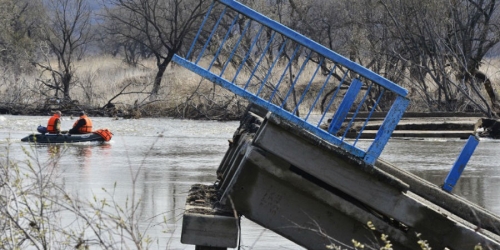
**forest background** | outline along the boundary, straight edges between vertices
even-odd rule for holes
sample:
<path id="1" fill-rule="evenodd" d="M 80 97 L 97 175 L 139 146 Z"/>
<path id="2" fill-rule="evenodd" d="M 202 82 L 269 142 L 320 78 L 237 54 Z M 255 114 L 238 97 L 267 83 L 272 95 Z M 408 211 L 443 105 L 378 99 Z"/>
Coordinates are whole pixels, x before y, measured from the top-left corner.
<path id="1" fill-rule="evenodd" d="M 237 120 L 247 107 L 246 101 L 171 62 L 175 54 L 185 56 L 211 2 L 206 0 L 0 0 L 0 113 L 45 115 L 56 109 L 66 114 L 77 114 L 82 108 L 93 116 L 98 115 L 137 118 L 143 116 L 164 116 L 197 119 Z M 498 117 L 500 110 L 496 90 L 499 86 L 499 68 L 500 14 L 497 0 L 241 0 L 240 2 L 310 38 L 357 63 L 408 89 L 410 102 L 409 111 L 422 112 L 480 112 L 483 116 Z M 30 245 L 42 250 L 59 246 L 85 249 L 92 244 L 109 250 L 132 241 L 138 249 L 148 249 L 154 240 L 138 229 L 140 199 L 136 199 L 132 189 L 131 201 L 122 206 L 112 199 L 94 197 L 92 202 L 81 201 L 66 192 L 53 175 L 61 152 L 56 152 L 47 165 L 38 162 L 37 153 L 25 152 L 32 161 L 13 162 L 9 155 L 9 142 L 0 160 L 2 184 L 0 190 L 2 202 L 0 248 L 11 249 Z M 66 217 L 69 213 L 80 219 L 82 231 L 57 224 L 60 212 Z M 240 46 L 249 46 L 252 36 L 246 34 Z M 286 48 L 283 57 L 290 57 L 294 48 Z M 326 98 L 336 86 L 329 86 L 322 98 Z M 209 30 L 201 30 L 202 39 L 209 36 Z M 227 65 L 222 56 L 215 65 Z M 211 27 L 217 20 L 210 18 L 206 27 Z M 229 26 L 229 20 L 222 20 L 221 26 Z M 275 48 L 282 46 L 278 42 L 271 45 Z M 272 61 L 272 54 L 264 60 Z M 108 192 L 113 199 L 113 189 Z"/>
<path id="2" fill-rule="evenodd" d="M 227 120 L 238 119 L 247 105 L 246 101 L 223 89 L 209 83 L 171 61 L 174 54 L 185 55 L 193 38 L 196 34 L 211 1 L 193 0 L 0 0 L 0 113 L 23 114 L 47 114 L 56 109 L 75 114 L 83 108 L 93 115 L 119 116 L 135 118 L 143 116 L 165 116 L 182 118 Z M 243 0 L 240 2 L 314 40 L 328 48 L 408 89 L 411 103 L 407 111 L 420 112 L 478 112 L 487 117 L 498 117 L 500 110 L 496 90 L 499 86 L 499 72 L 500 11 L 496 0 L 425 0 L 421 1 L 371 0 L 355 1 L 339 0 Z M 249 46 L 251 38 L 248 34 L 242 46 Z M 201 35 L 207 37 L 210 31 L 202 31 Z M 229 21 L 223 19 L 221 25 L 229 25 Z M 216 61 L 221 66 L 225 61 Z"/>

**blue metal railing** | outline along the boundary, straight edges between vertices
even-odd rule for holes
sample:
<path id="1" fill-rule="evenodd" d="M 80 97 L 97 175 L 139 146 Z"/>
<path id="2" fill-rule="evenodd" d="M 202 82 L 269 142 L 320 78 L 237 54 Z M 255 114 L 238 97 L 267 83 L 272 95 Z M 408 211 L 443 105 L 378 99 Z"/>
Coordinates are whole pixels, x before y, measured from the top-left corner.
<path id="1" fill-rule="evenodd" d="M 217 0 L 212 3 L 191 46 L 184 57 L 176 54 L 173 59 L 176 63 L 252 102 L 263 107 L 281 117 L 297 124 L 310 132 L 364 160 L 367 164 L 374 164 L 385 146 L 408 105 L 407 90 L 275 21 L 268 18 L 236 1 L 228 0 Z M 361 149 L 356 145 L 372 115 L 377 108 L 388 112 L 373 141 L 367 149 Z M 359 119 L 358 115 L 360 111 L 367 111 L 367 117 Z M 219 17 L 212 20 L 213 15 Z"/>

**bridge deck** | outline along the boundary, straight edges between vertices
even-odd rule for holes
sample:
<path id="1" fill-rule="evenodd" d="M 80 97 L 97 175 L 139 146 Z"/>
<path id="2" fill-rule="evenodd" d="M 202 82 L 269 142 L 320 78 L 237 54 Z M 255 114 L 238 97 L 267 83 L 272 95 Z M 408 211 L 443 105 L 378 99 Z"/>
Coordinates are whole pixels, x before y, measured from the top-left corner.
<path id="1" fill-rule="evenodd" d="M 377 160 L 408 106 L 407 90 L 271 19 L 233 0 L 217 0 L 212 2 L 188 52 L 173 56 L 174 62 L 198 74 L 204 78 L 248 100 L 259 112 L 242 122 L 217 172 L 216 190 L 219 195 L 210 205 L 213 216 L 206 216 L 207 209 L 189 207 L 184 217 L 182 242 L 210 249 L 217 248 L 234 247 L 239 228 L 236 217 L 242 215 L 309 249 L 321 249 L 330 244 L 350 245 L 352 240 L 373 240 L 374 233 L 390 235 L 395 249 L 421 249 L 416 242 L 420 239 L 417 232 L 436 249 L 472 249 L 479 243 L 486 249 L 500 249 L 498 226 L 500 221 L 497 217 L 466 201 L 457 199 L 449 193 L 477 144 L 475 137 L 470 137 L 446 181 L 448 193 L 433 187 L 390 165 Z M 385 116 L 372 135 L 368 128 L 375 110 L 385 111 Z M 368 148 L 360 148 L 357 144 L 358 140 L 367 136 L 374 137 Z M 219 209 L 233 211 L 237 216 L 217 214 Z M 373 231 L 364 229 L 368 221 L 376 226 Z M 313 120 L 311 114 L 320 112 L 320 120 Z M 353 135 L 346 139 L 356 124 L 360 124 Z M 360 112 L 366 112 L 367 116 L 359 116 Z M 205 211 L 197 216 L 196 211 Z"/>
<path id="2" fill-rule="evenodd" d="M 405 98 L 407 90 L 360 65 L 338 54 L 281 24 L 262 15 L 236 1 L 228 0 L 214 0 L 188 52 L 184 55 L 174 55 L 173 61 L 232 92 L 296 124 L 331 143 L 345 149 L 369 164 L 373 164 L 381 153 L 390 137 L 391 133 L 408 106 L 409 100 Z M 351 127 L 356 116 L 362 110 L 370 113 L 365 119 L 366 123 L 370 120 L 372 113 L 378 109 L 385 110 L 387 114 L 372 144 L 367 148 L 356 147 L 357 141 L 345 141 L 345 131 Z M 320 121 L 311 121 L 311 113 L 321 112 Z M 331 121 L 327 128 L 320 127 L 329 117 Z M 354 116 L 347 118 L 348 111 L 354 111 Z M 360 138 L 363 130 L 358 133 Z"/>
<path id="3" fill-rule="evenodd" d="M 417 233 L 422 234 L 421 239 L 427 240 L 433 249 L 472 249 L 479 243 L 486 249 L 500 249 L 499 227 L 500 218 L 475 204 L 442 190 L 435 185 L 427 182 L 380 159 L 375 166 L 367 164 L 339 148 L 279 117 L 269 114 L 266 119 L 252 115 L 253 119 L 247 118 L 238 129 L 226 154 L 217 171 L 218 178 L 216 187 L 220 196 L 217 208 L 234 209 L 241 215 L 275 232 L 308 249 L 320 249 L 333 242 L 339 245 L 350 246 L 352 239 L 370 242 L 376 235 L 387 234 L 396 249 L 419 249 Z M 190 235 L 200 233 L 183 228 L 183 234 Z M 370 221 L 376 229 L 371 231 L 365 226 Z M 233 231 L 224 236 L 238 234 Z M 228 215 L 235 220 L 235 215 Z M 214 235 L 214 242 L 219 242 Z"/>

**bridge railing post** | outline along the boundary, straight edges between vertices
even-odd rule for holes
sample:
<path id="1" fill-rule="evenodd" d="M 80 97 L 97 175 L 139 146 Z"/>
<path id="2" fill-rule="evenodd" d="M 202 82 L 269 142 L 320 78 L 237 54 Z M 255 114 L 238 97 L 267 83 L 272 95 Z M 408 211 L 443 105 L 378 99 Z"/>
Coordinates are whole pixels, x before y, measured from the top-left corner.
<path id="1" fill-rule="evenodd" d="M 343 122 L 347 116 L 349 110 L 353 104 L 362 86 L 362 82 L 358 79 L 355 79 L 351 84 L 348 89 L 346 93 L 342 102 L 337 109 L 330 123 L 328 130 L 329 133 L 335 135 L 341 127 Z"/>
<path id="2" fill-rule="evenodd" d="M 374 164 L 382 152 L 386 144 L 390 138 L 392 133 L 396 127 L 403 115 L 409 103 L 409 99 L 399 96 L 398 96 L 395 102 L 388 113 L 379 129 L 373 142 L 368 149 L 364 158 L 364 161 L 369 164 Z"/>
<path id="3" fill-rule="evenodd" d="M 452 168 L 448 174 L 442 186 L 442 189 L 448 192 L 451 192 L 453 188 L 458 181 L 469 160 L 476 148 L 479 143 L 478 137 L 471 135 L 468 140 L 458 157 Z"/>

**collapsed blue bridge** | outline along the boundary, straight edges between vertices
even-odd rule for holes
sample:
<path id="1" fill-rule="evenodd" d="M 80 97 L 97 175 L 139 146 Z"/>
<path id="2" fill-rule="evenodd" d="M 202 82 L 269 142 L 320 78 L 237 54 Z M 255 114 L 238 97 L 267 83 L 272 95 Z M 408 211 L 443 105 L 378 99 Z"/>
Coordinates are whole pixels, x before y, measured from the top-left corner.
<path id="1" fill-rule="evenodd" d="M 207 79 L 258 105 L 264 107 L 275 114 L 300 125 L 308 131 L 335 145 L 342 147 L 369 164 L 373 164 L 382 151 L 410 101 L 406 100 L 407 90 L 313 41 L 279 23 L 274 21 L 235 1 L 224 0 L 213 2 L 185 58 L 174 56 L 174 61 Z M 374 140 L 370 147 L 364 150 L 355 146 L 364 129 L 360 129 L 356 140 L 347 142 L 345 137 L 358 113 L 363 108 L 371 114 L 366 118 L 365 125 L 370 119 L 372 114 L 377 108 L 388 111 L 387 115 Z M 311 114 L 319 111 L 322 98 L 326 100 L 319 120 L 311 121 Z M 215 23 L 208 24 L 209 15 L 220 14 Z M 331 118 L 329 128 L 323 129 L 319 126 Z M 304 103 L 305 96 L 312 97 L 315 101 L 311 103 Z M 292 69 L 295 64 L 300 64 L 298 71 Z M 355 114 L 346 120 L 349 111 Z M 341 93 L 343 88 L 349 88 L 345 93 Z M 316 93 L 311 91 L 314 89 L 321 89 Z M 230 25 L 220 25 L 227 22 Z"/>
<path id="2" fill-rule="evenodd" d="M 372 234 L 359 231 L 367 222 L 375 223 L 380 233 L 388 234 L 395 238 L 394 244 L 406 249 L 420 249 L 418 245 L 409 246 L 419 240 L 417 234 L 425 231 L 433 246 L 460 250 L 462 246 L 473 247 L 479 243 L 492 249 L 500 247 L 498 237 L 500 218 L 450 193 L 477 144 L 473 136 L 468 141 L 443 186 L 437 187 L 378 159 L 409 104 L 407 90 L 396 84 L 275 21 L 268 18 L 236 1 L 218 0 L 212 2 L 188 51 L 185 56 L 175 55 L 173 61 L 245 99 L 257 107 L 244 119 L 217 171 L 218 180 L 214 186 L 195 185 L 191 192 L 193 197 L 211 191 L 220 195 L 214 204 L 194 204 L 188 200 L 183 222 L 182 243 L 197 245 L 197 249 L 223 249 L 236 246 L 239 229 L 236 214 L 243 215 L 303 246 L 312 249 L 323 248 L 333 239 L 342 246 L 356 237 L 367 237 Z M 368 147 L 360 148 L 358 143 L 366 126 L 376 111 L 385 111 L 386 115 L 374 139 Z M 321 232 L 303 232 L 312 219 Z M 479 234 L 470 224 L 489 230 L 487 235 Z M 347 134 L 352 133 L 355 120 L 362 128 L 355 130 L 355 136 L 347 138 Z M 232 211 L 225 215 L 220 209 L 221 204 Z M 369 115 L 360 117 L 361 110 Z M 449 210 L 450 214 L 444 215 L 444 210 Z"/>

